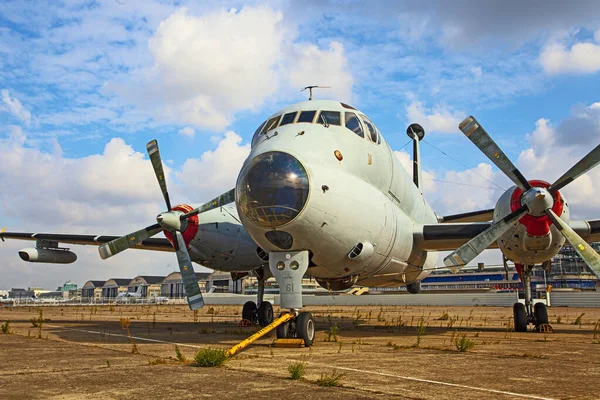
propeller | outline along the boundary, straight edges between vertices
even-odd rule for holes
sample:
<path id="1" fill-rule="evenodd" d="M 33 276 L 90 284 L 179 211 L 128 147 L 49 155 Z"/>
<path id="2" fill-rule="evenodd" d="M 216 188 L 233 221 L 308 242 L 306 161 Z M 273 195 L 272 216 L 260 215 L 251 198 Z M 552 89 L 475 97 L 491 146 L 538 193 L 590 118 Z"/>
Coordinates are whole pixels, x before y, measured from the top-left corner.
<path id="1" fill-rule="evenodd" d="M 203 306 L 203 299 L 198 285 L 196 276 L 182 232 L 187 228 L 189 218 L 199 214 L 227 204 L 235 200 L 235 190 L 233 189 L 227 192 L 187 213 L 172 209 L 157 141 L 153 140 L 148 143 L 146 147 L 168 211 L 159 214 L 156 219 L 157 223 L 99 246 L 99 252 L 102 259 L 106 259 L 141 243 L 145 240 L 163 231 L 169 232 L 172 236 L 175 250 L 190 309 L 194 310 Z"/>
<path id="2" fill-rule="evenodd" d="M 554 202 L 554 194 L 583 174 L 600 164 L 600 144 L 578 162 L 547 189 L 538 187 L 532 188 L 530 184 L 474 117 L 470 116 L 460 123 L 459 128 L 497 167 L 523 191 L 520 207 L 475 237 L 444 258 L 444 263 L 451 271 L 455 273 L 508 231 L 515 222 L 525 215 L 528 214 L 538 217 L 545 214 L 583 259 L 590 268 L 600 277 L 600 255 L 564 222 L 552 209 Z"/>

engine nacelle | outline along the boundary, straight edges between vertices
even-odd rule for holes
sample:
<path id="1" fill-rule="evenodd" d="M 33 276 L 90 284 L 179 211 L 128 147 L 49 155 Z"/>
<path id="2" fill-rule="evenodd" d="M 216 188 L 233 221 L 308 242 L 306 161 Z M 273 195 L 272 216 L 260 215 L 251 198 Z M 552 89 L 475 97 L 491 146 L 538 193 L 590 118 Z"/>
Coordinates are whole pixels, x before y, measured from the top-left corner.
<path id="1" fill-rule="evenodd" d="M 68 250 L 39 248 L 26 248 L 19 251 L 19 255 L 22 260 L 29 262 L 50 263 L 65 264 L 74 263 L 77 259 L 76 254 Z"/>
<path id="2" fill-rule="evenodd" d="M 537 217 L 527 214 L 514 223 L 514 227 L 507 232 L 498 239 L 498 245 L 504 255 L 513 262 L 523 264 L 540 264 L 554 257 L 563 245 L 566 240 L 546 216 Z M 515 186 L 508 189 L 499 199 L 495 207 L 493 219 L 495 223 L 503 218 L 520 206 L 520 199 L 523 191 Z M 568 224 L 570 220 L 570 214 L 568 204 L 560 192 L 555 200 L 561 204 L 555 204 L 553 210 Z M 534 186 L 545 187 L 548 183 L 541 181 L 529 181 Z"/>

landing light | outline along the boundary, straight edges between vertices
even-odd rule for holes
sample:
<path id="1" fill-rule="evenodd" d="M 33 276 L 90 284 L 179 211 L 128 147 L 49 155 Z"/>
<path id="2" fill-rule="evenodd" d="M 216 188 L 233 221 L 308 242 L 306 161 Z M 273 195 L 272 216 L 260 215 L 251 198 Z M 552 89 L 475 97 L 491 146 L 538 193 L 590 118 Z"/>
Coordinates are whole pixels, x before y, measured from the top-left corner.
<path id="1" fill-rule="evenodd" d="M 290 263 L 290 268 L 293 270 L 297 270 L 299 267 L 299 263 L 295 260 Z"/>
<path id="2" fill-rule="evenodd" d="M 285 263 L 283 261 L 279 261 L 276 265 L 277 269 L 279 270 L 283 270 L 285 267 Z"/>

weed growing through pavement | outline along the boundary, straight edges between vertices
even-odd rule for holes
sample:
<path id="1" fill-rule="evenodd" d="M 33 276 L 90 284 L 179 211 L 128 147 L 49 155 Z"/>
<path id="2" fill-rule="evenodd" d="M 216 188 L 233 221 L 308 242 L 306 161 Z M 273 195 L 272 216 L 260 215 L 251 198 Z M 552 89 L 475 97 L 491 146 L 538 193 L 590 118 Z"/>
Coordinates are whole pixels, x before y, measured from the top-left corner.
<path id="1" fill-rule="evenodd" d="M 576 319 L 573 323 L 573 325 L 578 325 L 581 329 L 582 319 L 585 314 L 586 313 L 581 313 Z"/>
<path id="2" fill-rule="evenodd" d="M 111 364 L 109 360 L 106 360 L 107 369 L 108 368 L 112 367 L 111 366 Z"/>
<path id="3" fill-rule="evenodd" d="M 0 326 L 0 331 L 4 334 L 9 334 L 10 332 L 10 320 L 7 320 L 5 323 Z"/>
<path id="4" fill-rule="evenodd" d="M 132 335 L 130 329 L 131 322 L 129 318 L 120 318 L 120 324 L 122 329 L 125 330 L 128 337 L 129 338 L 132 345 L 131 353 L 138 354 L 139 354 L 139 352 L 136 345 Z"/>
<path id="5" fill-rule="evenodd" d="M 424 335 L 426 328 L 425 326 L 423 317 L 421 317 L 420 322 L 417 328 L 417 340 L 415 346 L 415 347 L 419 347 L 421 343 L 422 336 Z"/>
<path id="6" fill-rule="evenodd" d="M 227 356 L 225 350 L 216 348 L 206 348 L 198 351 L 194 356 L 195 366 L 202 367 L 216 367 L 221 365 L 227 360 Z"/>
<path id="7" fill-rule="evenodd" d="M 338 340 L 337 335 L 339 331 L 339 326 L 336 324 L 332 324 L 334 325 L 331 325 L 326 333 L 327 333 L 327 337 L 326 341 L 329 342 L 337 342 Z"/>
<path id="8" fill-rule="evenodd" d="M 449 320 L 449 314 L 447 313 L 442 314 L 439 318 L 436 318 L 436 320 L 445 321 Z"/>
<path id="9" fill-rule="evenodd" d="M 465 352 L 469 350 L 475 346 L 475 342 L 472 340 L 466 337 L 466 334 L 463 334 L 456 338 L 454 342 L 456 349 L 460 352 Z"/>
<path id="10" fill-rule="evenodd" d="M 320 378 L 316 381 L 316 385 L 323 387 L 334 387 L 341 386 L 341 379 L 342 379 L 344 375 L 336 370 L 335 370 L 330 374 L 321 374 Z"/>
<path id="11" fill-rule="evenodd" d="M 175 345 L 175 352 L 177 360 L 183 363 L 185 363 L 187 359 L 186 358 L 182 353 L 179 348 L 178 345 Z"/>
<path id="12" fill-rule="evenodd" d="M 298 361 L 293 363 L 289 364 L 287 369 L 290 375 L 289 379 L 295 380 L 299 380 L 300 379 L 305 375 L 306 371 L 307 363 Z"/>
<path id="13" fill-rule="evenodd" d="M 562 317 L 560 316 L 558 316 L 556 322 L 557 324 L 561 324 L 562 322 Z"/>

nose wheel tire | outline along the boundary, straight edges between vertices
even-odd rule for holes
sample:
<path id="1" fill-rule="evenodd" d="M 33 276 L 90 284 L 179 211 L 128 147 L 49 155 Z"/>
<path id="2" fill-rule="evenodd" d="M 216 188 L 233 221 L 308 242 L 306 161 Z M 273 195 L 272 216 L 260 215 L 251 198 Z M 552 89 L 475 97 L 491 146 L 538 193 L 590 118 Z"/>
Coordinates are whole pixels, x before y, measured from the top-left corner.
<path id="1" fill-rule="evenodd" d="M 516 332 L 526 332 L 527 330 L 528 320 L 526 311 L 524 305 L 520 303 L 515 303 L 513 307 L 514 327 Z"/>
<path id="2" fill-rule="evenodd" d="M 296 321 L 296 337 L 304 340 L 305 346 L 308 347 L 312 346 L 315 336 L 315 325 L 314 320 L 311 313 L 306 312 L 302 312 L 297 316 Z"/>
<path id="3" fill-rule="evenodd" d="M 242 319 L 251 321 L 253 325 L 258 325 L 258 309 L 255 302 L 251 301 L 247 301 L 243 306 L 242 313 Z"/>
<path id="4" fill-rule="evenodd" d="M 545 325 L 549 324 L 547 309 L 545 304 L 541 303 L 536 303 L 534 306 L 534 310 L 535 324 L 537 328 L 541 325 Z"/>
<path id="5" fill-rule="evenodd" d="M 274 317 L 272 304 L 267 301 L 263 301 L 257 311 L 258 319 L 259 324 L 264 327 L 268 325 L 273 322 Z"/>

